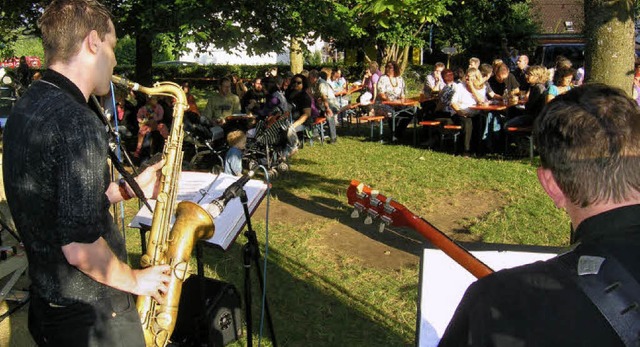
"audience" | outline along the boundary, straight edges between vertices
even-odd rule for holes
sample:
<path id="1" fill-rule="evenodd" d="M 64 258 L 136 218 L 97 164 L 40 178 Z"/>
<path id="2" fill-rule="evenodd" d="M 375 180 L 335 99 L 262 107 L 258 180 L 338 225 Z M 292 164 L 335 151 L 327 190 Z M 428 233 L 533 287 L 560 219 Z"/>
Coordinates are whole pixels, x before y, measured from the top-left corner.
<path id="1" fill-rule="evenodd" d="M 540 113 L 546 102 L 546 97 L 545 97 L 548 74 L 547 69 L 542 66 L 535 65 L 528 68 L 526 74 L 527 83 L 530 85 L 528 96 L 526 100 L 525 113 L 510 120 L 506 123 L 506 127 L 525 127 L 533 125 L 534 120 Z"/>
<path id="2" fill-rule="evenodd" d="M 340 107 L 337 102 L 333 89 L 330 84 L 326 81 L 327 75 L 326 69 L 319 72 L 315 70 L 310 71 L 309 78 L 309 82 L 314 90 L 314 94 L 319 110 L 323 112 L 329 126 L 331 143 L 335 143 L 337 140 L 336 125 L 336 117 Z"/>
<path id="3" fill-rule="evenodd" d="M 455 123 L 461 125 L 464 135 L 464 148 L 463 156 L 469 156 L 471 149 L 471 142 L 474 129 L 474 122 L 473 118 L 481 118 L 476 116 L 478 112 L 470 109 L 470 107 L 479 104 L 475 95 L 486 95 L 485 88 L 481 73 L 475 68 L 471 68 L 467 70 L 465 83 L 455 85 L 455 90 L 451 102 L 451 107 L 455 113 L 452 117 Z M 476 127 L 480 122 L 476 121 Z M 483 104 L 487 100 L 482 100 Z"/>
<path id="4" fill-rule="evenodd" d="M 554 74 L 554 84 L 549 86 L 547 93 L 546 101 L 549 102 L 559 95 L 563 94 L 567 92 L 572 89 L 572 82 L 575 72 L 574 68 L 564 66 L 557 69 Z"/>
<path id="5" fill-rule="evenodd" d="M 164 110 L 158 102 L 157 96 L 148 96 L 146 104 L 138 109 L 137 116 L 139 127 L 136 149 L 134 153 L 134 157 L 139 158 L 141 153 L 142 146 L 146 135 L 156 131 L 165 139 L 168 137 L 169 131 L 165 124 L 162 123 L 164 116 Z"/>
<path id="6" fill-rule="evenodd" d="M 402 78 L 400 69 L 398 64 L 393 61 L 389 61 L 385 67 L 385 73 L 380 79 L 377 86 L 378 92 L 378 100 L 380 103 L 376 104 L 380 112 L 390 116 L 393 110 L 390 106 L 381 103 L 385 101 L 400 101 L 404 100 L 406 87 L 404 79 Z M 395 131 L 392 135 L 392 140 L 394 141 L 401 138 L 406 128 L 410 122 L 412 115 L 402 113 L 395 116 Z M 389 117 L 389 124 L 390 128 L 393 128 L 393 117 Z"/>
<path id="7" fill-rule="evenodd" d="M 246 135 L 243 131 L 239 130 L 233 130 L 228 133 L 226 138 L 229 148 L 226 154 L 224 164 L 224 172 L 231 175 L 238 176 L 242 176 L 242 159 L 247 140 Z"/>

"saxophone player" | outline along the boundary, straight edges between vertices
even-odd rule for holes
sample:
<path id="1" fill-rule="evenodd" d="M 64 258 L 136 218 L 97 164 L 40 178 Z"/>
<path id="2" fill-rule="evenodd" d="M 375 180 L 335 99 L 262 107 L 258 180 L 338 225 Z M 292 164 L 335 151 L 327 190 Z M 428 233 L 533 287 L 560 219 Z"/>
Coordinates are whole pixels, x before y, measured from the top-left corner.
<path id="1" fill-rule="evenodd" d="M 127 265 L 125 244 L 109 213 L 110 204 L 133 197 L 132 189 L 125 183 L 110 182 L 107 163 L 108 139 L 100 120 L 86 104 L 91 94 L 104 95 L 109 91 L 115 60 L 116 33 L 109 10 L 96 0 L 55 0 L 46 8 L 39 21 L 48 68 L 42 79 L 33 83 L 14 108 L 4 134 L 3 175 L 8 204 L 25 247 L 30 266 L 29 273 L 32 283 L 30 290 L 29 331 L 38 345 L 65 346 L 144 346 L 144 340 L 140 320 L 132 295 L 152 296 L 162 304 L 169 279 L 169 265 L 155 266 L 135 271 Z M 147 198 L 154 198 L 157 191 L 160 162 L 144 171 L 136 179 Z"/>

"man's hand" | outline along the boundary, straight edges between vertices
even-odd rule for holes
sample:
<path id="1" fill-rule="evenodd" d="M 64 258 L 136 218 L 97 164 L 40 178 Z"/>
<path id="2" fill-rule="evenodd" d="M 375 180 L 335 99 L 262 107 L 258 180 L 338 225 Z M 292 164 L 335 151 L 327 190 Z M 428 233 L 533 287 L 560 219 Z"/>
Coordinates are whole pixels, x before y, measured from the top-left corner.
<path id="1" fill-rule="evenodd" d="M 160 161 L 152 165 L 147 168 L 139 175 L 135 179 L 138 184 L 147 198 L 155 199 L 159 192 L 159 186 L 160 182 L 159 178 L 161 174 L 161 170 L 165 163 L 165 160 L 160 160 Z"/>
<path id="2" fill-rule="evenodd" d="M 168 290 L 168 285 L 171 278 L 170 273 L 170 265 L 158 265 L 139 270 L 133 270 L 136 281 L 136 285 L 132 291 L 133 294 L 153 297 L 159 304 L 164 304 L 165 300 L 165 296 Z"/>

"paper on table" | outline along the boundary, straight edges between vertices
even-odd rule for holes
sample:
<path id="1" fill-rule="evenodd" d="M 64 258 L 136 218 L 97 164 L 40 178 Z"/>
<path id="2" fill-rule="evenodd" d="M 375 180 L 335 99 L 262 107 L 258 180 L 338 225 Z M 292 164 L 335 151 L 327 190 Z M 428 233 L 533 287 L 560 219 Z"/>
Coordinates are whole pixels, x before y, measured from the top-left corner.
<path id="1" fill-rule="evenodd" d="M 182 171 L 179 182 L 177 201 L 191 201 L 205 207 L 213 200 L 221 196 L 225 189 L 239 178 L 234 176 L 222 173 L 217 175 L 199 172 L 188 172 Z M 239 198 L 235 198 L 229 202 L 222 213 L 214 219 L 215 227 L 214 237 L 205 241 L 219 246 L 226 251 L 235 239 L 246 221 L 243 208 Z M 266 193 L 267 186 L 264 182 L 257 180 L 249 180 L 244 187 L 247 196 L 249 212 L 253 213 Z M 128 225 L 133 228 L 152 225 L 152 214 L 144 205 Z M 155 209 L 155 200 L 149 200 L 150 205 Z"/>

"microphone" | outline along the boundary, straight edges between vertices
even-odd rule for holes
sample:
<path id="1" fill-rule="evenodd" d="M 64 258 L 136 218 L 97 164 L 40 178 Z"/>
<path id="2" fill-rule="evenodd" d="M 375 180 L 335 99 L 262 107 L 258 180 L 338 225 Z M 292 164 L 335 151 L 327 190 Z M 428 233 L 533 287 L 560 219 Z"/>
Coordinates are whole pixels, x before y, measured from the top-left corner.
<path id="1" fill-rule="evenodd" d="M 244 186 L 253 175 L 255 171 L 251 170 L 235 182 L 226 188 L 226 189 L 221 196 L 214 200 L 208 205 L 206 209 L 211 215 L 214 218 L 222 213 L 227 203 L 234 198 L 239 197 L 242 192 Z"/>

